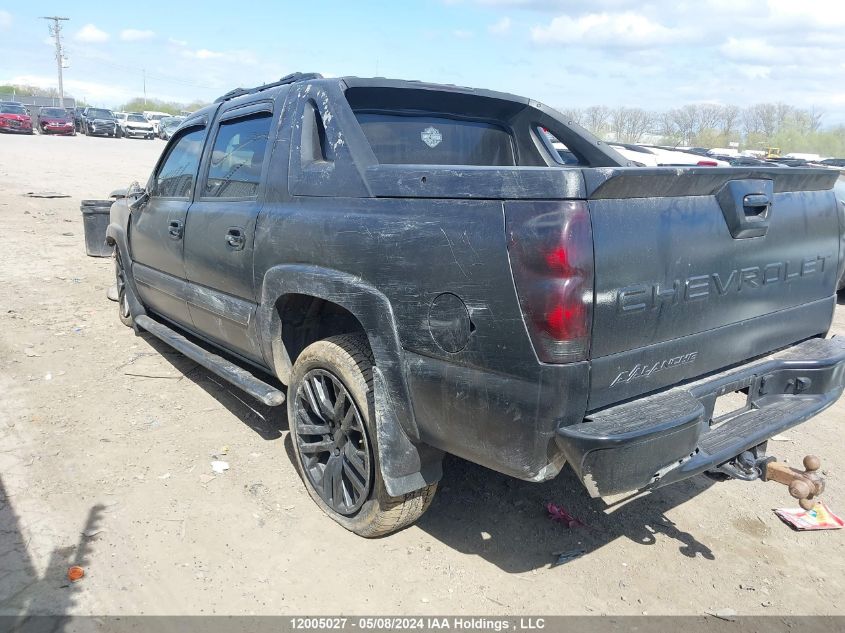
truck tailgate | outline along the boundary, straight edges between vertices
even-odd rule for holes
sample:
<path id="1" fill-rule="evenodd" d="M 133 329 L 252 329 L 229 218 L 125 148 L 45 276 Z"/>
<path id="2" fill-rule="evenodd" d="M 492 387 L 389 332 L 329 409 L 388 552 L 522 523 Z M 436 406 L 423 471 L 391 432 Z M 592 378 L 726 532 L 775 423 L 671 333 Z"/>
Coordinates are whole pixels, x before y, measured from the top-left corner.
<path id="1" fill-rule="evenodd" d="M 590 405 L 593 410 L 724 368 L 828 330 L 834 307 L 841 234 L 839 211 L 832 189 L 838 173 L 834 171 L 782 168 L 743 170 L 730 168 L 670 169 L 618 169 L 585 170 L 594 241 L 595 287 Z"/>

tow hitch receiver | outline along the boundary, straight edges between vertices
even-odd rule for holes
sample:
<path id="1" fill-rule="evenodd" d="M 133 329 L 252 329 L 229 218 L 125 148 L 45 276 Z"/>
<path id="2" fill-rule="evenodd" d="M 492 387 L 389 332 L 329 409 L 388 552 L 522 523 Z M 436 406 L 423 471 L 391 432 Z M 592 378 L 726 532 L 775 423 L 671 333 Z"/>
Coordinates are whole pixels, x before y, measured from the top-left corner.
<path id="1" fill-rule="evenodd" d="M 805 470 L 801 471 L 776 461 L 776 458 L 761 455 L 762 451 L 758 447 L 741 454 L 732 460 L 721 465 L 715 471 L 723 476 L 749 481 L 757 479 L 776 482 L 787 486 L 791 496 L 799 501 L 799 505 L 805 510 L 811 510 L 815 504 L 814 499 L 823 493 L 825 485 L 825 481 L 818 471 L 821 465 L 819 457 L 812 455 L 804 456 L 803 463 Z"/>
<path id="2" fill-rule="evenodd" d="M 803 458 L 804 472 L 775 461 L 768 462 L 761 478 L 765 481 L 774 481 L 788 486 L 790 495 L 799 501 L 799 505 L 805 510 L 811 510 L 815 504 L 814 498 L 822 494 L 825 486 L 825 480 L 818 472 L 821 466 L 820 459 L 814 455 L 808 455 Z"/>

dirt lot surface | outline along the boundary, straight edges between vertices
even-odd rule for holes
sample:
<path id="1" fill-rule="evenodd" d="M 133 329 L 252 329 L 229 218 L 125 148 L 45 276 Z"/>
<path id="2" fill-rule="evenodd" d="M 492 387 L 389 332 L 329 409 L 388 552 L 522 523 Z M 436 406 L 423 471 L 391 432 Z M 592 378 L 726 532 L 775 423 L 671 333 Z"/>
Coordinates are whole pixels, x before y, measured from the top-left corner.
<path id="1" fill-rule="evenodd" d="M 325 517 L 307 496 L 293 466 L 284 412 L 263 407 L 146 335 L 138 337 L 118 322 L 116 305 L 104 296 L 113 278 L 112 260 L 85 257 L 79 200 L 102 197 L 135 179 L 144 182 L 164 144 L 160 141 L 0 136 L 0 349 L 0 614 L 37 613 L 106 614 L 444 613 L 465 614 L 698 614 L 727 610 L 759 614 L 845 614 L 845 532 L 794 533 L 771 513 L 774 507 L 793 506 L 784 488 L 772 484 L 731 482 L 714 485 L 703 476 L 614 507 L 589 498 L 569 471 L 545 485 L 518 482 L 457 459 L 447 459 L 442 486 L 429 512 L 415 526 L 390 537 L 368 542 L 347 532 Z M 845 515 L 845 402 L 839 404 L 770 445 L 770 452 L 794 464 L 808 451 L 820 454 L 828 479 L 827 501 Z M 543 506 L 548 500 L 558 503 L 589 526 L 571 529 L 549 520 Z M 556 554 L 578 548 L 586 555 L 551 569 Z M 64 576 L 72 563 L 85 568 L 85 579 L 71 585 Z M 215 454 L 230 463 L 229 471 L 215 476 L 209 466 Z M 68 198 L 44 199 L 25 196 L 30 191 L 68 193 Z M 839 308 L 834 332 L 845 333 L 845 309 Z"/>

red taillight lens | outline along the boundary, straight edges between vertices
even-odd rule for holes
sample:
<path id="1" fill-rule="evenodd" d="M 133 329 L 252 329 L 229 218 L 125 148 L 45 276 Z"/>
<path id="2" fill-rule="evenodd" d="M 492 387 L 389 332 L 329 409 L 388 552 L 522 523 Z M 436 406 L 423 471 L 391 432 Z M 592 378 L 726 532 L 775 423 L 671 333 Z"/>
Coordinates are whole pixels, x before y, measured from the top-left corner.
<path id="1" fill-rule="evenodd" d="M 526 325 L 537 355 L 542 362 L 565 363 L 583 360 L 588 357 L 592 316 L 594 270 L 592 234 L 588 208 L 584 202 L 537 202 L 506 203 L 507 225 L 511 266 Z"/>
<path id="2" fill-rule="evenodd" d="M 718 166 L 718 162 L 712 161 L 702 160 L 697 162 L 697 166 L 707 166 L 714 167 Z"/>

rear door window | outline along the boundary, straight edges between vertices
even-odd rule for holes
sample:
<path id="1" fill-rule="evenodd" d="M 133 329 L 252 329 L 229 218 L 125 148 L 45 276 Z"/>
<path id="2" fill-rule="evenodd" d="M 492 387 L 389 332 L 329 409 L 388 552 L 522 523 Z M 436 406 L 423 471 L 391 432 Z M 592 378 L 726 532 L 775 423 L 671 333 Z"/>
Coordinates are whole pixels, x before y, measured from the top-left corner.
<path id="1" fill-rule="evenodd" d="M 378 161 L 383 164 L 459 165 L 480 166 L 517 166 L 512 135 L 503 128 L 494 124 L 480 121 L 452 119 L 443 117 L 360 112 L 356 112 L 356 117 Z"/>
<path id="2" fill-rule="evenodd" d="M 269 136 L 272 119 L 271 112 L 262 112 L 249 116 L 221 122 L 213 148 L 203 197 L 231 198 L 251 197 L 257 195 Z"/>

